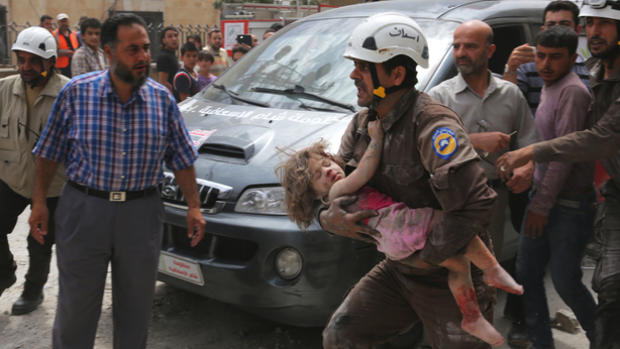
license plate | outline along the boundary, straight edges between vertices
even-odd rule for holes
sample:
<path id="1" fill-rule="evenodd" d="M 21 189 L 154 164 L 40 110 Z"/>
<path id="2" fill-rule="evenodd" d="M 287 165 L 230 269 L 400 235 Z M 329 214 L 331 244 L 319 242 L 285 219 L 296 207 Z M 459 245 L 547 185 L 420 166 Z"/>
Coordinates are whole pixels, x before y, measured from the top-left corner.
<path id="1" fill-rule="evenodd" d="M 201 269 L 198 263 L 163 251 L 161 250 L 158 270 L 163 273 L 177 278 L 186 281 L 202 286 L 204 285 L 204 281 Z"/>

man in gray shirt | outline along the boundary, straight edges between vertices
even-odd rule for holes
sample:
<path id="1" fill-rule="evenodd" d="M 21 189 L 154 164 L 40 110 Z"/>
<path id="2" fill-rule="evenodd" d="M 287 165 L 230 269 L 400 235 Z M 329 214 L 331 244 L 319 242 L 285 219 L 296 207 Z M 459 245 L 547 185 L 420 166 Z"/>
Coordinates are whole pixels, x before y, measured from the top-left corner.
<path id="1" fill-rule="evenodd" d="M 432 97 L 455 111 L 460 117 L 475 149 L 483 160 L 480 164 L 485 172 L 490 185 L 498 194 L 498 200 L 490 227 L 495 253 L 500 256 L 503 240 L 504 214 L 507 206 L 508 190 L 518 193 L 530 188 L 534 166 L 530 163 L 515 170 L 511 179 L 504 183 L 498 177 L 494 164 L 498 156 L 510 148 L 526 146 L 538 140 L 534 121 L 527 103 L 517 86 L 494 77 L 488 69 L 488 61 L 495 51 L 493 40 L 493 32 L 490 26 L 483 22 L 475 20 L 463 23 L 457 27 L 454 33 L 453 50 L 454 61 L 459 71 L 458 75 L 433 88 L 429 93 Z"/>

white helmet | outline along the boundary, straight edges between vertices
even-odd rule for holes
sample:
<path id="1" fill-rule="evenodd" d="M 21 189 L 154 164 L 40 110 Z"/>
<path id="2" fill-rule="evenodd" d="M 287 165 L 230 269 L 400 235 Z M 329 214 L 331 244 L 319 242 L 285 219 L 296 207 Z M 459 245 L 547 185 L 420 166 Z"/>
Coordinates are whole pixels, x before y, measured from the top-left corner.
<path id="1" fill-rule="evenodd" d="M 44 59 L 48 59 L 52 57 L 57 57 L 57 48 L 56 41 L 52 34 L 47 29 L 36 26 L 32 26 L 21 31 L 12 47 L 12 51 L 23 51 L 31 53 Z"/>
<path id="2" fill-rule="evenodd" d="M 428 68 L 428 47 L 427 42 L 419 26 L 413 19 L 398 13 L 381 13 L 369 17 L 362 23 L 355 28 L 351 36 L 344 54 L 344 58 L 361 60 L 374 63 L 382 63 L 398 55 L 405 55 L 411 58 L 419 65 L 425 68 Z"/>
<path id="3" fill-rule="evenodd" d="M 615 20 L 620 20 L 620 0 L 586 0 L 580 11 L 579 17 L 596 17 L 607 18 Z"/>

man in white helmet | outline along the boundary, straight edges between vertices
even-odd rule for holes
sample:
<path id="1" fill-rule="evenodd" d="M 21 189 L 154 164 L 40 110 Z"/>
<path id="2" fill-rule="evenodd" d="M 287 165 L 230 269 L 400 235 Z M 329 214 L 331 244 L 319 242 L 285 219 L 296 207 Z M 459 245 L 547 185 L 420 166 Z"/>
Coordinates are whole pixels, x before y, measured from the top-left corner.
<path id="1" fill-rule="evenodd" d="M 576 162 L 599 159 L 611 177 L 599 190 L 606 200 L 599 206 L 595 223 L 595 237 L 601 244 L 600 255 L 591 284 L 598 295 L 594 340 L 590 348 L 597 349 L 620 349 L 620 332 L 617 327 L 620 322 L 620 45 L 620 0 L 586 0 L 579 15 L 586 18 L 586 33 L 589 49 L 593 57 L 587 63 L 590 69 L 590 84 L 594 98 L 589 110 L 588 117 L 592 124 L 588 129 L 576 132 L 551 140 L 534 144 L 516 151 L 504 154 L 498 161 L 496 166 L 508 173 L 514 168 L 528 161 L 544 162 L 557 161 Z"/>
<path id="2" fill-rule="evenodd" d="M 16 282 L 15 272 L 16 266 L 9 248 L 7 236 L 14 228 L 18 217 L 31 202 L 34 180 L 35 161 L 31 152 L 47 122 L 48 116 L 58 93 L 69 79 L 55 72 L 54 67 L 57 53 L 56 41 L 49 31 L 41 27 L 30 27 L 20 33 L 12 47 L 17 57 L 18 74 L 0 80 L 0 295 L 7 288 Z M 43 287 L 48 277 L 52 246 L 54 242 L 54 230 L 50 228 L 50 233 L 42 240 L 36 241 L 32 236 L 28 236 L 29 266 L 22 295 L 12 306 L 12 315 L 19 315 L 28 313 L 36 309 L 43 299 Z M 51 211 L 55 210 L 57 201 L 65 179 L 62 171 L 58 171 L 54 177 L 47 201 Z M 54 227 L 53 220 L 54 214 L 50 214 L 50 227 Z"/>
<path id="3" fill-rule="evenodd" d="M 488 187 L 476 153 L 457 115 L 415 88 L 417 65 L 428 68 L 428 49 L 425 37 L 416 23 L 404 15 L 389 13 L 371 16 L 354 30 L 344 56 L 354 62 L 354 68 L 350 75 L 358 89 L 358 105 L 367 107 L 354 116 L 343 137 L 338 154 L 343 158 L 349 170 L 357 164 L 369 143 L 367 124 L 372 117 L 380 120 L 385 134 L 381 163 L 369 185 L 412 208 L 431 207 L 443 210 L 443 216 L 429 236 L 423 249 L 413 255 L 409 265 L 387 259 L 383 260 L 359 281 L 333 315 L 323 334 L 323 348 L 368 348 L 385 341 L 416 323 L 422 321 L 434 348 L 466 349 L 491 347 L 463 331 L 460 325 L 462 317 L 448 287 L 446 270 L 436 266 L 446 258 L 462 253 L 466 244 L 477 234 L 489 245 L 489 237 L 486 230 L 496 194 Z M 374 215 L 374 211 L 363 211 L 350 214 L 344 210 L 354 197 L 338 198 L 318 216 L 322 226 L 328 231 L 343 236 L 372 242 L 370 235 L 379 234 L 361 223 L 362 219 Z M 478 303 L 485 317 L 492 321 L 494 291 L 482 283 L 480 270 L 472 270 Z"/>

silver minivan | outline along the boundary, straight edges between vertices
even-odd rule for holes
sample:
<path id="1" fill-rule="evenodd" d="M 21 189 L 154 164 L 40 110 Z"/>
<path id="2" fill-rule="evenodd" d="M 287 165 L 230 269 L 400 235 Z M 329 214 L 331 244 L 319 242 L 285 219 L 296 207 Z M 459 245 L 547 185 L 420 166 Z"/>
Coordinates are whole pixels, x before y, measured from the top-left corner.
<path id="1" fill-rule="evenodd" d="M 185 235 L 185 205 L 172 175 L 168 174 L 161 188 L 166 207 L 165 230 L 159 269 L 159 279 L 171 285 L 224 302 L 233 304 L 278 322 L 300 326 L 322 326 L 352 285 L 383 257 L 374 246 L 328 234 L 315 225 L 302 232 L 287 217 L 282 202 L 284 193 L 274 172 L 275 165 L 281 160 L 277 148 L 299 148 L 323 138 L 328 140 L 335 151 L 352 114 L 358 110 L 355 87 L 348 76 L 354 65 L 342 57 L 350 34 L 355 26 L 372 14 L 393 11 L 409 15 L 420 25 L 428 41 L 430 61 L 427 69 L 418 67 L 418 89 L 425 91 L 456 74 L 452 58 L 452 33 L 459 23 L 472 19 L 481 19 L 493 27 L 497 49 L 490 63 L 490 70 L 501 74 L 508 56 L 515 46 L 532 41 L 542 22 L 542 12 L 548 1 L 506 0 L 411 0 L 374 2 L 337 8 L 302 19 L 289 25 L 247 54 L 212 84 L 197 95 L 179 105 L 200 154 L 196 168 L 204 218 L 207 222 L 205 239 L 195 248 L 190 248 Z M 507 223 L 503 260 L 515 254 L 517 241 L 515 230 Z"/>

